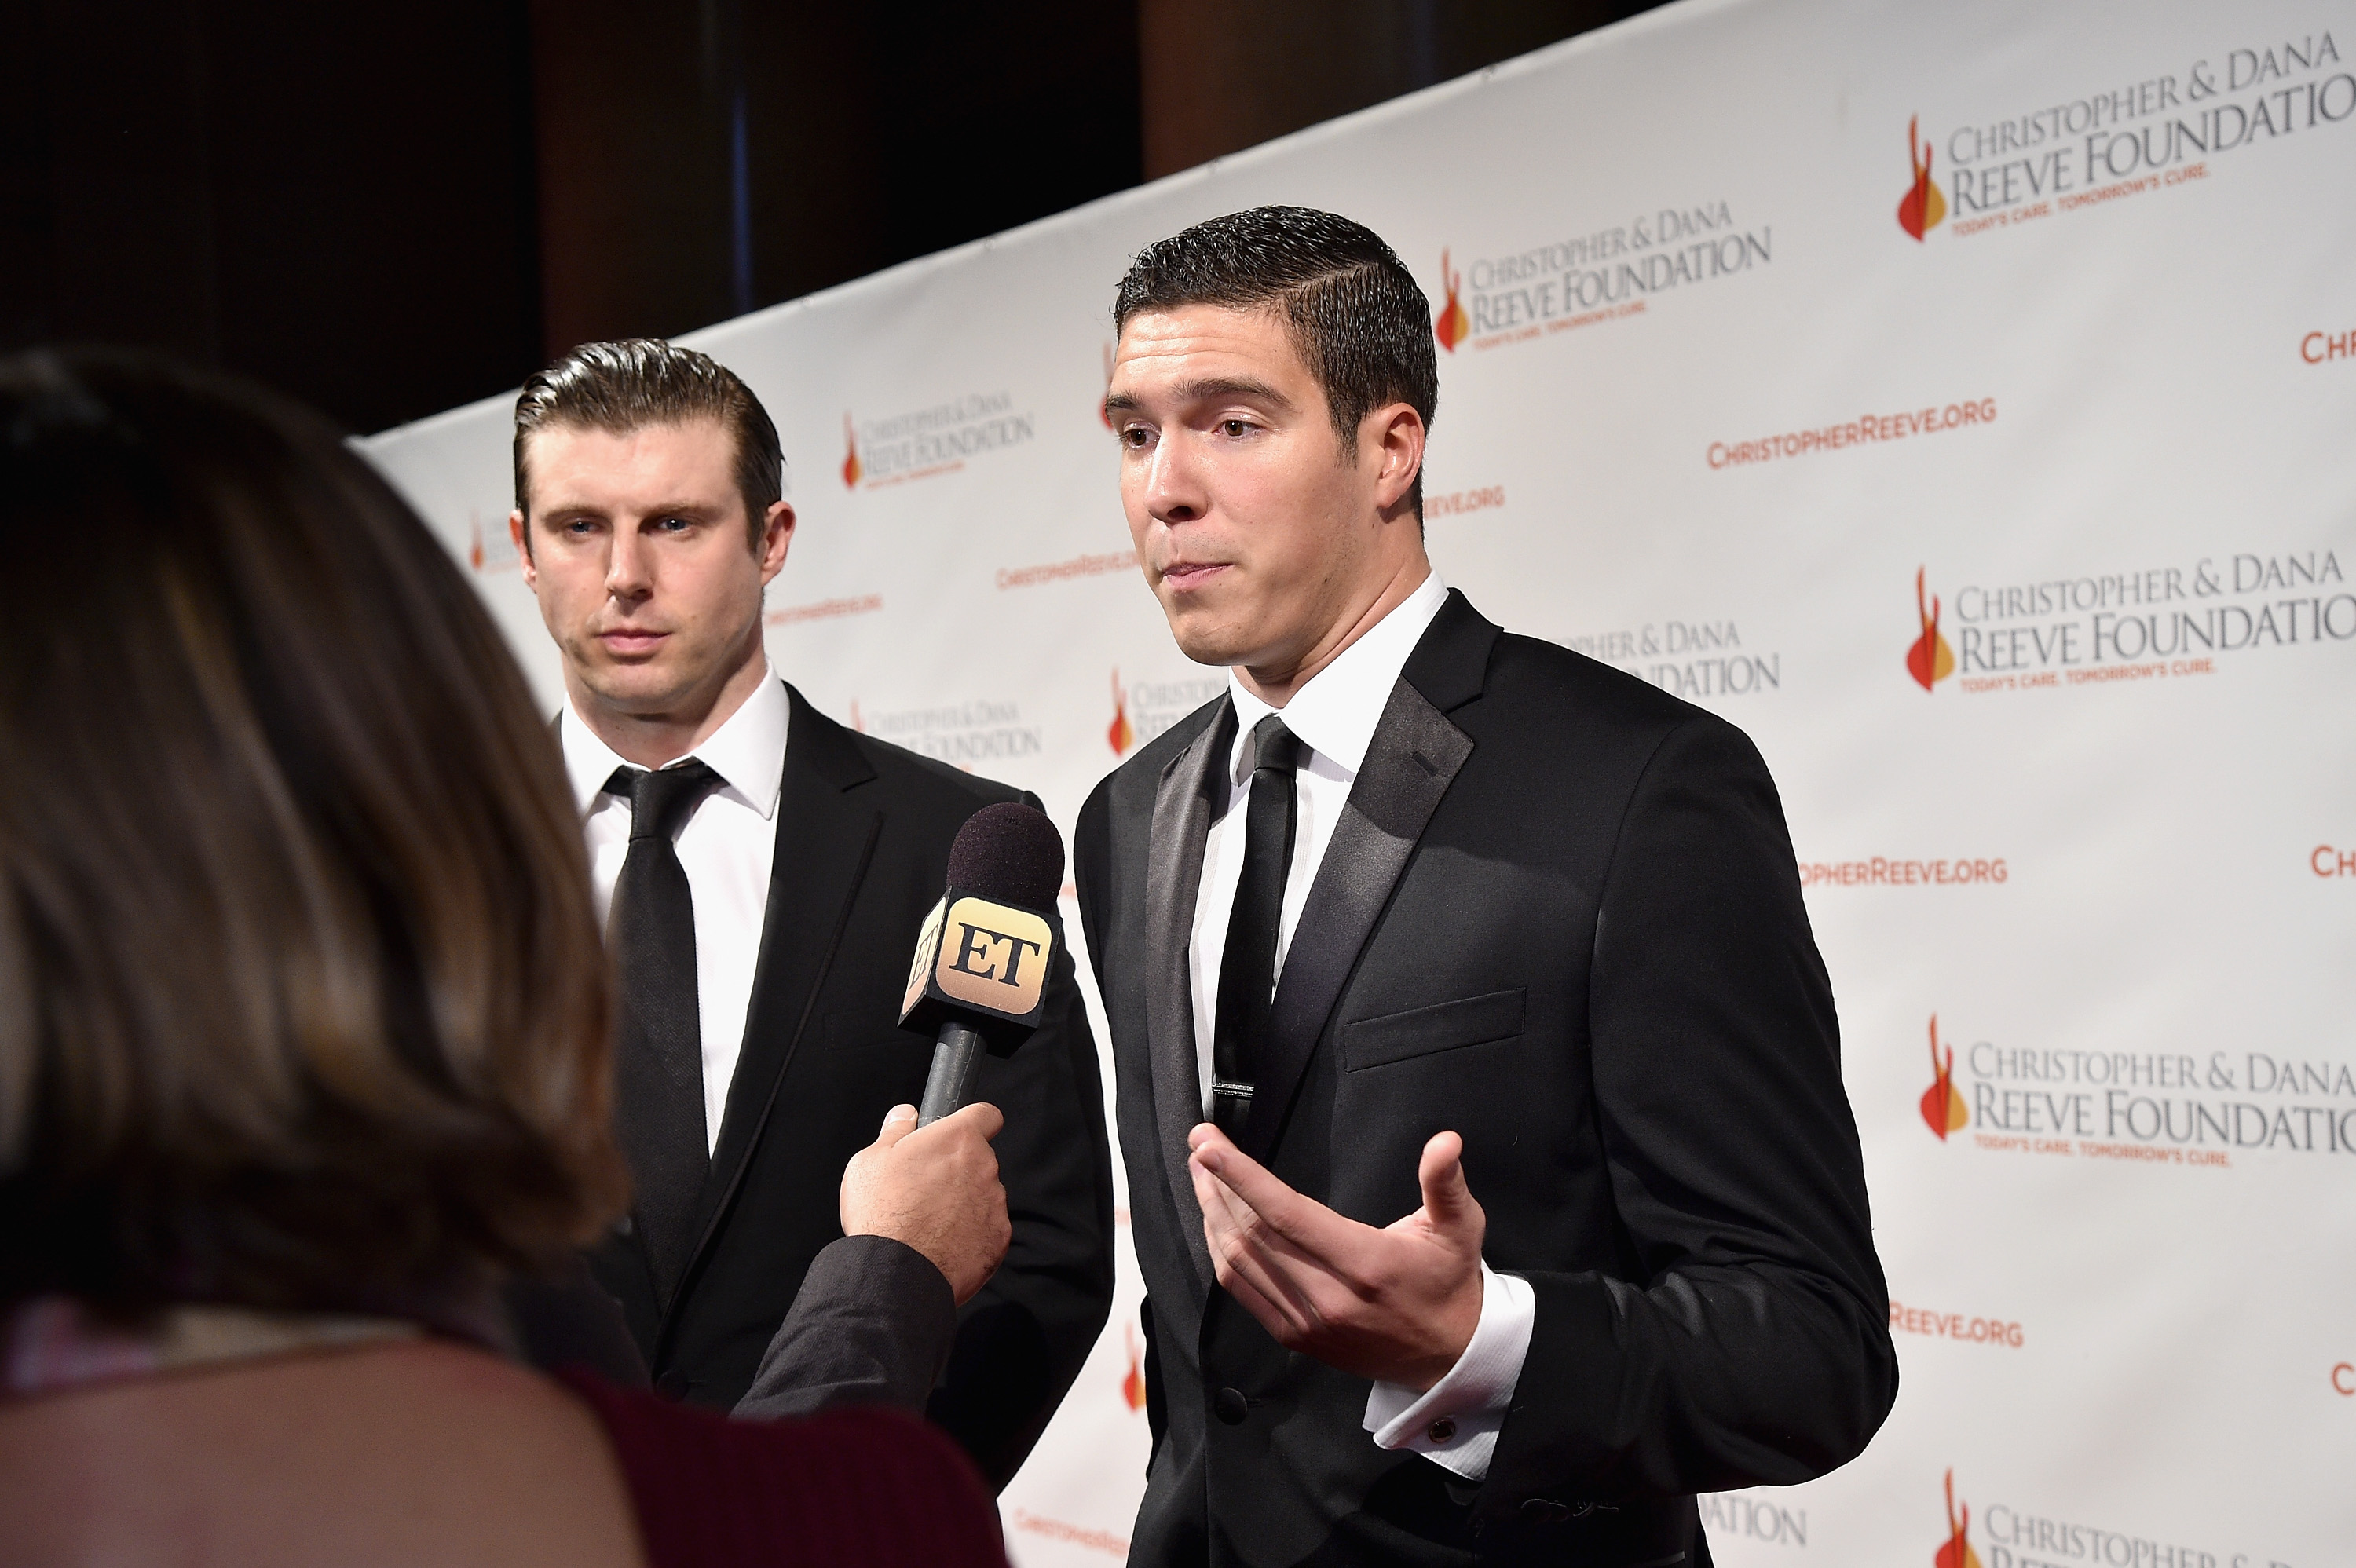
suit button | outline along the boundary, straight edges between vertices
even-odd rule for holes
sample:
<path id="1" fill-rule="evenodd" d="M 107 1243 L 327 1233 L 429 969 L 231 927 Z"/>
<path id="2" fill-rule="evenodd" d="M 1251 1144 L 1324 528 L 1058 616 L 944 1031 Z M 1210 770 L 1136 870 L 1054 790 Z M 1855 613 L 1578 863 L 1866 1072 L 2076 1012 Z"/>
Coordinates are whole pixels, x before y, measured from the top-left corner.
<path id="1" fill-rule="evenodd" d="M 1428 1439 L 1434 1444 L 1443 1445 L 1452 1440 L 1457 1435 L 1457 1425 L 1453 1419 L 1443 1416 L 1431 1422 L 1427 1429 Z"/>
<path id="2" fill-rule="evenodd" d="M 1241 1392 L 1232 1387 L 1222 1387 L 1216 1391 L 1212 1401 L 1214 1413 L 1221 1422 L 1230 1425 L 1241 1424 L 1248 1417 L 1248 1401 Z"/>
<path id="3" fill-rule="evenodd" d="M 675 1401 L 683 1399 L 688 1391 L 689 1381 L 682 1372 L 674 1369 L 664 1371 L 654 1381 L 655 1391 L 666 1398 Z"/>

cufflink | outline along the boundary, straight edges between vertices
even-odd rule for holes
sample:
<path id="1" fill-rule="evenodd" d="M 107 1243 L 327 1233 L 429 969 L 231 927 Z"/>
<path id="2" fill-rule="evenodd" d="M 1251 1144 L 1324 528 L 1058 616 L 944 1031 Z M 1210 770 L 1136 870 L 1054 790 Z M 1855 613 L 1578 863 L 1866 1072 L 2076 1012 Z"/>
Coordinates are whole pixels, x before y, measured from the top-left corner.
<path id="1" fill-rule="evenodd" d="M 1432 1421 L 1427 1429 L 1426 1435 L 1430 1442 L 1436 1445 L 1445 1445 L 1453 1439 L 1457 1433 L 1457 1424 L 1451 1417 L 1442 1416 Z"/>

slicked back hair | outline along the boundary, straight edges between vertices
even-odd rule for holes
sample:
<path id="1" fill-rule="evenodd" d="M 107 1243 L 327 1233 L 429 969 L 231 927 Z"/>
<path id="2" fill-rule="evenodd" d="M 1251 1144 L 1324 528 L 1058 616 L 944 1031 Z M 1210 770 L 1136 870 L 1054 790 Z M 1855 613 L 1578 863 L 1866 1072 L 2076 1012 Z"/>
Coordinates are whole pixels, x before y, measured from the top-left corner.
<path id="1" fill-rule="evenodd" d="M 552 426 L 570 426 L 622 435 L 650 425 L 672 425 L 707 420 L 718 422 L 734 440 L 736 481 L 746 507 L 750 547 L 760 552 L 766 510 L 782 497 L 783 461 L 776 428 L 757 399 L 738 377 L 705 354 L 657 339 L 629 339 L 580 345 L 527 379 L 516 403 L 514 453 L 516 507 L 530 520 L 528 444 L 533 432 Z"/>
<path id="2" fill-rule="evenodd" d="M 1148 246 L 1135 255 L 1117 292 L 1113 313 L 1117 332 L 1139 313 L 1205 305 L 1280 311 L 1299 353 L 1325 394 L 1345 461 L 1355 460 L 1359 423 L 1375 409 L 1395 401 L 1408 403 L 1430 429 L 1437 411 L 1438 373 L 1429 300 L 1395 252 L 1372 230 L 1344 217 L 1311 208 L 1269 205 L 1207 220 Z M 1419 471 L 1408 498 L 1419 522 L 1423 507 Z"/>

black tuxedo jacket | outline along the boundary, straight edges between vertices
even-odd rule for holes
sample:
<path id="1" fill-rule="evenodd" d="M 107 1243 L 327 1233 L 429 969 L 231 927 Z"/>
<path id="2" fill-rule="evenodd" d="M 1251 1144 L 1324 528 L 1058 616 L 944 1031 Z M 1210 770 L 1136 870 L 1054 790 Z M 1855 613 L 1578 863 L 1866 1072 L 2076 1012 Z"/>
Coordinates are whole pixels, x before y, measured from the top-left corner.
<path id="1" fill-rule="evenodd" d="M 920 1100 L 934 1042 L 895 1027 L 918 927 L 943 891 L 948 850 L 963 822 L 984 805 L 1028 796 L 835 724 L 788 687 L 791 708 L 767 912 L 745 1031 L 701 1205 L 701 1235 L 668 1310 L 659 1302 L 644 1253 L 630 1236 L 612 1237 L 590 1260 L 600 1283 L 618 1300 L 659 1391 L 724 1411 L 745 1397 L 815 1256 L 840 1236 L 838 1189 L 846 1161 L 873 1140 L 891 1106 Z M 1001 1109 L 1007 1125 L 995 1144 L 1012 1221 L 1012 1247 L 999 1273 L 967 1307 L 929 1412 L 1001 1486 L 1020 1465 L 1077 1372 L 1108 1314 L 1113 1284 L 1110 1170 L 1095 1048 L 1067 955 L 1057 955 L 1043 1027 L 1010 1058 L 982 1062 L 976 1094 Z"/>
<path id="2" fill-rule="evenodd" d="M 1693 1493 L 1811 1478 L 1858 1454 L 1889 1411 L 1897 1376 L 1826 973 L 1813 943 L 1776 791 L 1741 732 L 1633 677 L 1544 642 L 1504 635 L 1452 592 L 1397 682 L 1287 952 L 1243 1147 L 1298 1189 L 1376 1226 L 1417 1209 L 1419 1151 L 1440 1130 L 1462 1134 L 1469 1186 L 1487 1212 L 1486 1261 L 1535 1286 L 1535 1334 L 1484 1484 L 1469 1486 L 1417 1455 L 1379 1451 L 1361 1426 L 1369 1384 L 1282 1348 L 1215 1285 L 1186 1167 L 1186 1132 L 1202 1119 L 1186 956 L 1209 817 L 1236 722 L 1224 697 L 1158 739 L 1094 792 L 1075 843 L 1082 916 L 1111 1026 L 1134 1235 L 1146 1285 L 1154 1447 L 1132 1563 L 1687 1563 L 1707 1562 Z"/>

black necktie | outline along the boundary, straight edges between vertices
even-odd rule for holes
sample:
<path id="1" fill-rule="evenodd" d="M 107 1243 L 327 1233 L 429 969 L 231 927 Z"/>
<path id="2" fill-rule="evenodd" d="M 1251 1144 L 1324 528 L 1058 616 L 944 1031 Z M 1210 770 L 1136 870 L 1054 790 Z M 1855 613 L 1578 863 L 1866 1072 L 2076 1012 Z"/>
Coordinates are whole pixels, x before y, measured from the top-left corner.
<path id="1" fill-rule="evenodd" d="M 1214 1029 L 1212 1121 L 1239 1141 L 1252 1104 L 1272 1000 L 1282 903 L 1293 846 L 1297 814 L 1295 779 L 1301 747 L 1277 715 L 1269 715 L 1253 731 L 1255 764 L 1248 796 L 1244 863 L 1226 936 Z"/>
<path id="2" fill-rule="evenodd" d="M 606 792 L 632 800 L 631 840 L 614 890 L 607 937 L 617 976 L 616 1130 L 635 1184 L 634 1211 L 660 1296 L 667 1307 L 693 1239 L 689 1233 L 708 1162 L 693 910 L 689 884 L 673 840 L 691 808 L 720 779 L 704 763 L 691 759 L 676 766 L 654 771 L 620 767 L 607 783 Z"/>

